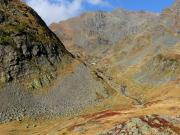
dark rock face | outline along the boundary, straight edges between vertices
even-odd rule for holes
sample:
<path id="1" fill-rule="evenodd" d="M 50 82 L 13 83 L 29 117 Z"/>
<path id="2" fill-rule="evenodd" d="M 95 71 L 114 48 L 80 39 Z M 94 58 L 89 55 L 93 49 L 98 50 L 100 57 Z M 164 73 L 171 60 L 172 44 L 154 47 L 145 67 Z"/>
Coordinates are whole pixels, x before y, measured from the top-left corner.
<path id="1" fill-rule="evenodd" d="M 4 17 L 3 13 L 0 13 L 0 23 L 1 23 L 5 21 L 5 17 Z"/>
<path id="2" fill-rule="evenodd" d="M 75 115 L 88 105 L 97 103 L 97 93 L 102 95 L 104 98 L 108 96 L 103 84 L 95 79 L 91 73 L 84 65 L 77 61 L 73 60 L 73 56 L 67 51 L 59 39 L 49 29 L 46 25 L 33 9 L 30 8 L 18 0 L 4 1 L 1 0 L 0 7 L 0 107 L 0 123 L 23 118 L 27 116 L 32 118 L 41 115 L 47 117 L 63 115 Z M 55 78 L 57 83 L 52 83 L 55 85 L 50 85 Z"/>
<path id="3" fill-rule="evenodd" d="M 19 1 L 15 0 L 1 0 L 0 3 L 0 83 L 8 82 L 14 80 L 19 80 L 27 77 L 31 80 L 27 80 L 30 81 L 39 78 L 42 74 L 46 76 L 40 78 L 43 80 L 45 78 L 52 78 L 56 75 L 52 75 L 56 69 L 59 64 L 63 62 L 64 63 L 68 62 L 71 57 L 70 53 L 65 49 L 63 45 L 55 35 L 50 31 L 46 25 L 37 14 L 35 11 Z M 29 84 L 32 86 L 33 88 L 33 84 Z"/>
<path id="4" fill-rule="evenodd" d="M 0 3 L 3 4 L 7 4 L 11 1 L 13 0 L 0 0 Z"/>

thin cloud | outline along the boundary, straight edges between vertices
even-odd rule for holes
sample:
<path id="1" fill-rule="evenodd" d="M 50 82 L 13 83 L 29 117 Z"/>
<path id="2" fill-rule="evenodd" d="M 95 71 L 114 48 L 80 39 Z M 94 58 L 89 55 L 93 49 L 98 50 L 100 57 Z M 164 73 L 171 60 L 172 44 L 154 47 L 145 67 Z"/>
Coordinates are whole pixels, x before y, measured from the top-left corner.
<path id="1" fill-rule="evenodd" d="M 97 5 L 106 6 L 110 6 L 110 5 L 107 1 L 103 0 L 87 0 L 87 2 L 93 5 Z"/>
<path id="2" fill-rule="evenodd" d="M 95 5 L 104 3 L 104 1 L 102 0 L 88 0 L 88 2 Z"/>
<path id="3" fill-rule="evenodd" d="M 81 0 L 75 0 L 71 2 L 64 1 L 60 0 L 55 2 L 57 3 L 50 2 L 49 0 L 26 0 L 27 4 L 33 8 L 45 21 L 48 25 L 53 22 L 58 22 L 62 20 L 69 19 L 67 18 L 72 17 L 80 13 L 82 9 L 81 8 Z"/>
<path id="4" fill-rule="evenodd" d="M 66 0 L 25 0 L 25 2 L 35 10 L 43 19 L 47 24 L 48 25 L 52 23 L 53 22 L 57 22 L 68 19 L 69 18 L 73 17 L 79 14 L 84 11 L 83 7 L 83 3 L 86 3 L 94 5 L 107 5 L 107 1 L 106 3 L 105 0 L 70 0 L 72 1 Z"/>

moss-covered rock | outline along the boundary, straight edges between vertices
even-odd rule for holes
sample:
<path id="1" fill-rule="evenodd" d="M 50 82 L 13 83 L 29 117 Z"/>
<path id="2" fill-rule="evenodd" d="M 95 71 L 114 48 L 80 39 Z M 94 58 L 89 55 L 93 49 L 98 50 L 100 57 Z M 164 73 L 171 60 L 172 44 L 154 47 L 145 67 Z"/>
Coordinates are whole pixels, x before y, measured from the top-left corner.
<path id="1" fill-rule="evenodd" d="M 0 66 L 0 72 L 1 76 L 0 81 L 3 82 L 7 82 L 17 80 L 21 80 L 22 83 L 25 78 L 31 76 L 29 84 L 34 80 L 40 80 L 43 73 L 47 76 L 52 73 L 56 72 L 56 68 L 63 63 L 68 63 L 72 57 L 71 55 L 65 48 L 59 39 L 55 35 L 55 34 L 51 32 L 44 22 L 38 15 L 35 11 L 18 0 L 1 0 L 0 3 Z M 39 82 L 35 81 L 35 86 L 39 87 L 40 86 Z M 49 81 L 45 79 L 43 82 L 47 83 Z"/>

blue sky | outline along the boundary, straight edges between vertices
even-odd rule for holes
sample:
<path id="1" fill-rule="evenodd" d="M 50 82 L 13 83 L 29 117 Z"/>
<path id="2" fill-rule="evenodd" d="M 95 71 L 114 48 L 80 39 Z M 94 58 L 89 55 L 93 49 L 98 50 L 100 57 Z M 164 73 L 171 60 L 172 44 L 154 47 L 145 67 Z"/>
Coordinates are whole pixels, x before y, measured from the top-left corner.
<path id="1" fill-rule="evenodd" d="M 52 23 L 53 22 L 57 22 L 71 18 L 80 14 L 87 11 L 95 11 L 99 10 L 106 11 L 110 11 L 117 8 L 122 8 L 128 10 L 134 11 L 143 10 L 151 12 L 156 12 L 156 13 L 160 12 L 167 7 L 171 5 L 174 1 L 175 0 L 24 0 L 28 5 L 35 9 L 48 25 Z"/>
<path id="2" fill-rule="evenodd" d="M 109 8 L 108 6 L 102 6 L 96 5 L 96 6 L 85 3 L 84 6 L 86 10 L 91 10 L 89 11 L 96 10 L 100 10 L 98 9 L 103 10 L 110 11 L 114 9 L 115 8 L 123 8 L 129 10 L 136 10 L 134 11 L 140 10 L 144 10 L 152 12 L 157 12 L 157 13 L 162 11 L 165 8 L 169 6 L 173 3 L 174 0 L 106 0 L 106 2 L 110 3 L 110 4 Z"/>

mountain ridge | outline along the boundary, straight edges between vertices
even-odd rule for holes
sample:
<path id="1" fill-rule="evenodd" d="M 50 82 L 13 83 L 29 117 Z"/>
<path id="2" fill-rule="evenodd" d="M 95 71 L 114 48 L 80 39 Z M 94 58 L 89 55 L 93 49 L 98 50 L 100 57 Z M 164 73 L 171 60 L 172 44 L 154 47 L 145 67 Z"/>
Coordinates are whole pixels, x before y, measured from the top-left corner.
<path id="1" fill-rule="evenodd" d="M 52 30 L 54 32 L 63 40 L 66 45 L 70 45 L 74 43 L 78 47 L 82 48 L 87 51 L 91 52 L 99 48 L 95 47 L 99 45 L 99 46 L 104 45 L 103 47 L 106 48 L 105 45 L 112 45 L 116 44 L 119 39 L 119 38 L 123 38 L 127 35 L 134 34 L 138 31 L 138 26 L 143 24 L 145 20 L 146 21 L 149 21 L 154 18 L 156 18 L 156 15 L 150 13 L 142 12 L 137 12 L 137 16 L 135 12 L 130 12 L 122 10 L 120 10 L 115 11 L 117 12 L 98 12 L 88 13 L 84 14 L 79 17 L 71 19 L 68 21 L 64 21 L 58 25 L 58 23 L 54 24 L 51 24 L 50 27 Z M 75 32 L 79 31 L 79 35 L 73 37 L 73 31 Z M 115 15 L 119 11 L 121 12 L 121 14 Z M 64 26 L 63 27 L 63 22 L 65 22 Z M 80 41 L 75 39 L 77 39 L 80 38 Z M 58 29 L 60 30 L 62 31 L 58 31 Z M 63 30 L 65 31 L 63 34 Z M 138 20 L 140 21 L 135 21 Z M 55 28 L 58 27 L 57 29 Z"/>
<path id="2" fill-rule="evenodd" d="M 99 12 L 88 13 L 59 23 L 53 24 L 49 26 L 62 41 L 70 52 L 83 61 L 92 69 L 96 71 L 99 77 L 106 81 L 113 89 L 117 91 L 117 95 L 113 96 L 111 101 L 104 102 L 112 107 L 104 110 L 94 114 L 88 113 L 89 118 L 80 117 L 81 121 L 77 124 L 73 124 L 72 129 L 68 131 L 68 127 L 60 133 L 74 134 L 72 133 L 83 134 L 96 134 L 101 135 L 116 134 L 118 135 L 125 134 L 154 134 L 152 135 L 161 134 L 179 134 L 179 105 L 175 105 L 176 102 L 179 103 L 179 96 L 180 84 L 179 80 L 180 76 L 180 66 L 179 51 L 180 39 L 179 30 L 180 26 L 179 19 L 180 15 L 179 11 L 179 0 L 177 0 L 173 5 L 165 9 L 159 14 L 152 15 L 145 12 L 130 12 L 121 10 L 117 10 L 113 13 Z M 176 120 L 175 128 L 166 125 L 170 122 L 174 123 L 172 119 Z M 122 122 L 121 120 L 128 115 L 131 117 Z M 121 107 L 131 105 L 127 109 Z M 94 124 L 88 124 L 93 121 L 97 122 Z M 84 118 L 88 122 L 83 122 Z M 126 114 L 122 111 L 126 110 Z M 170 108 L 171 105 L 175 107 Z M 167 117 L 171 119 L 166 120 Z M 122 105 L 124 101 L 126 103 Z M 156 122 L 161 124 L 155 124 Z"/>
<path id="3" fill-rule="evenodd" d="M 73 116 L 83 111 L 83 108 L 99 103 L 99 96 L 102 98 L 109 98 L 108 91 L 102 82 L 98 80 L 96 76 L 83 63 L 78 60 L 66 49 L 62 43 L 56 36 L 47 26 L 45 23 L 35 11 L 24 3 L 18 0 L 12 0 L 6 1 L 2 0 L 0 4 L 0 71 L 0 122 L 8 122 L 17 119 L 24 119 L 28 117 L 37 119 L 63 116 Z"/>
<path id="4" fill-rule="evenodd" d="M 114 134 L 119 135 L 123 134 L 154 135 L 159 134 L 178 135 L 180 131 L 180 58 L 179 7 L 179 0 L 172 6 L 166 9 L 160 15 L 143 12 L 131 12 L 123 10 L 117 10 L 110 13 L 101 12 L 84 14 L 84 15 L 65 21 L 59 24 L 54 24 L 49 27 L 56 33 L 56 35 L 50 30 L 36 12 L 25 4 L 18 0 L 0 0 L 0 107 L 0 134 L 6 135 L 13 134 L 19 134 L 23 135 L 32 134 L 82 135 L 80 134 L 93 135 L 105 135 Z"/>

